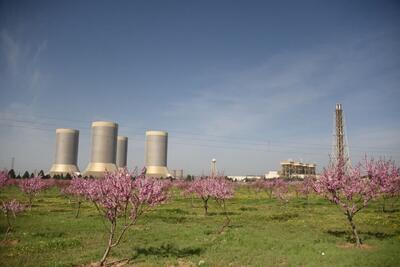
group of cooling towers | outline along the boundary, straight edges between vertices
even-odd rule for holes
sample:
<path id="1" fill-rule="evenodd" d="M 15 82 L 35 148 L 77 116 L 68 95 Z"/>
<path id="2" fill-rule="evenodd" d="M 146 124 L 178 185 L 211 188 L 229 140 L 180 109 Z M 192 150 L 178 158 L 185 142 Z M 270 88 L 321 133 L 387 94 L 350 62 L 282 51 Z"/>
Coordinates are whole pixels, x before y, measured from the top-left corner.
<path id="1" fill-rule="evenodd" d="M 106 171 L 113 171 L 127 166 L 127 158 L 128 138 L 124 136 L 118 136 L 118 124 L 113 122 L 99 121 L 94 121 L 91 127 L 91 156 L 90 161 L 82 176 L 102 177 Z M 73 174 L 81 174 L 77 164 L 79 140 L 79 130 L 66 128 L 56 129 L 56 149 L 55 160 L 53 165 L 49 172 L 51 176 Z M 159 177 L 166 177 L 170 176 L 167 166 L 167 155 L 168 133 L 163 131 L 146 131 L 146 138 L 145 159 L 146 171 L 146 176 Z"/>

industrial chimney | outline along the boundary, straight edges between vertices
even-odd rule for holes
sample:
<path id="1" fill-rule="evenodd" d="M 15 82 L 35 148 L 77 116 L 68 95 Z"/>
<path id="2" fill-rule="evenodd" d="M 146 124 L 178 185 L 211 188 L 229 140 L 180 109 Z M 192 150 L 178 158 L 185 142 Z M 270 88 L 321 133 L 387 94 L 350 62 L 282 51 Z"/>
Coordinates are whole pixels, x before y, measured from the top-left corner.
<path id="1" fill-rule="evenodd" d="M 117 149 L 116 160 L 116 164 L 118 168 L 123 168 L 127 166 L 127 155 L 128 141 L 128 137 L 122 136 L 118 136 L 117 141 Z"/>
<path id="2" fill-rule="evenodd" d="M 84 176 L 89 176 L 100 177 L 104 176 L 104 171 L 114 171 L 117 169 L 116 162 L 117 135 L 118 133 L 118 124 L 113 122 L 97 121 L 92 123 L 91 159 L 84 173 Z"/>
<path id="3" fill-rule="evenodd" d="M 170 176 L 169 172 L 167 168 L 167 155 L 168 137 L 168 133 L 163 131 L 146 131 L 146 149 L 145 154 L 146 154 L 145 158 L 146 168 L 146 176 L 159 177 L 165 178 Z"/>
<path id="4" fill-rule="evenodd" d="M 56 130 L 56 146 L 55 161 L 50 170 L 50 176 L 58 175 L 75 174 L 80 172 L 77 166 L 78 149 L 79 139 L 79 131 L 74 129 L 60 128 Z"/>

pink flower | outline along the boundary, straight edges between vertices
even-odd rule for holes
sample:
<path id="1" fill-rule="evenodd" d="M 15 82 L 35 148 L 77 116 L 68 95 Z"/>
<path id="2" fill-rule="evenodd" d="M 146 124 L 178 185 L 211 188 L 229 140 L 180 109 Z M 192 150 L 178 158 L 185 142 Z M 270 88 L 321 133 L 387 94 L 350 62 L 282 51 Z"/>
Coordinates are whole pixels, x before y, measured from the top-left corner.
<path id="1" fill-rule="evenodd" d="M 36 177 L 25 179 L 21 179 L 23 180 L 19 181 L 19 186 L 22 191 L 26 194 L 28 195 L 29 201 L 29 207 L 32 207 L 32 201 L 34 196 L 35 196 L 41 191 L 49 187 L 51 185 L 43 179 L 42 180 L 40 176 L 36 176 Z"/>
<path id="2" fill-rule="evenodd" d="M 8 173 L 6 170 L 2 170 L 1 172 L 0 170 L 0 188 L 1 188 L 7 185 L 7 181 L 9 180 Z"/>
<path id="3" fill-rule="evenodd" d="M 360 244 L 360 240 L 357 234 L 353 220 L 353 216 L 369 204 L 369 202 L 377 197 L 382 193 L 389 193 L 399 192 L 398 186 L 399 174 L 399 170 L 392 161 L 377 160 L 379 161 L 370 160 L 366 157 L 363 163 L 359 163 L 354 167 L 349 167 L 346 163 L 347 160 L 341 159 L 331 163 L 322 173 L 319 179 L 313 182 L 313 187 L 315 191 L 333 203 L 342 207 L 352 227 L 354 236 L 356 237 L 357 244 Z"/>
<path id="4" fill-rule="evenodd" d="M 16 200 L 14 198 L 13 200 L 5 202 L 2 203 L 1 208 L 1 209 L 6 216 L 8 216 L 8 214 L 12 213 L 15 218 L 16 214 L 21 213 L 23 210 L 24 212 L 25 207 Z"/>

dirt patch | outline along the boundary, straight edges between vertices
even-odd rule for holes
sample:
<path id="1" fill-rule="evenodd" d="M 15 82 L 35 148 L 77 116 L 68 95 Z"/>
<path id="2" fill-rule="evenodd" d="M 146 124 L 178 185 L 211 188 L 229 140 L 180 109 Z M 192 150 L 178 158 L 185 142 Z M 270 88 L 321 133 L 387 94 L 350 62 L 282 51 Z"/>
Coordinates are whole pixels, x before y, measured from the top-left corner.
<path id="1" fill-rule="evenodd" d="M 9 245 L 13 246 L 19 243 L 19 240 L 2 240 L 1 242 L 0 240 L 0 245 Z"/>
<path id="2" fill-rule="evenodd" d="M 360 246 L 356 246 L 356 244 L 352 243 L 341 243 L 336 245 L 338 248 L 347 249 L 358 249 L 362 250 L 371 251 L 375 249 L 376 248 L 372 246 L 367 244 L 361 244 Z"/>
<path id="3" fill-rule="evenodd" d="M 125 259 L 119 260 L 115 258 L 108 258 L 104 266 L 110 267 L 114 267 L 131 266 L 135 266 L 133 265 L 128 265 L 129 263 L 129 259 Z M 100 267 L 100 263 L 98 262 L 94 262 L 90 263 L 87 264 L 81 266 L 83 267 Z"/>
<path id="4" fill-rule="evenodd" d="M 178 259 L 178 261 L 177 265 L 167 265 L 167 267 L 194 267 L 197 265 L 195 264 L 194 263 L 190 261 L 186 261 L 181 259 Z"/>

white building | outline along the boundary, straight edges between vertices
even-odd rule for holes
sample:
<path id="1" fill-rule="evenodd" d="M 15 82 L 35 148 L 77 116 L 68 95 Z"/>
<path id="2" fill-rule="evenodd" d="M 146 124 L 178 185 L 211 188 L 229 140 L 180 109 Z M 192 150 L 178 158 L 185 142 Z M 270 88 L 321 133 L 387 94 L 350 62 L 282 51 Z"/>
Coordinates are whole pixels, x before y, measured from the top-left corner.
<path id="1" fill-rule="evenodd" d="M 252 175 L 248 175 L 244 176 L 226 176 L 230 179 L 234 181 L 240 181 L 249 180 L 253 180 L 262 179 L 262 176 Z"/>
<path id="2" fill-rule="evenodd" d="M 273 179 L 278 178 L 280 177 L 278 171 L 270 171 L 266 174 L 265 175 L 265 179 Z"/>

